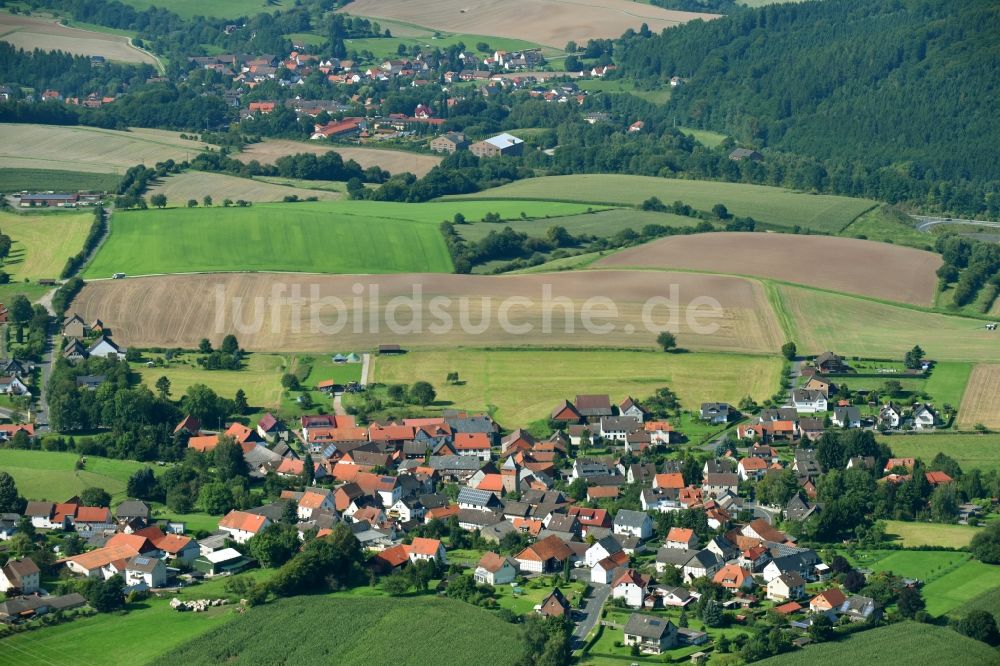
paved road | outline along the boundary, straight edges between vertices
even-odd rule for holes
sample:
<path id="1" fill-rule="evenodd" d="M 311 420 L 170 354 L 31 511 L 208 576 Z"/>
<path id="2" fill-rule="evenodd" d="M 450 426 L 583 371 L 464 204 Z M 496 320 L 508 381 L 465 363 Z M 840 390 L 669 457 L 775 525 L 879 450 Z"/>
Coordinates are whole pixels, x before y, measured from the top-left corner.
<path id="1" fill-rule="evenodd" d="M 47 400 L 47 389 L 53 366 L 57 343 L 54 333 L 55 325 L 51 325 L 47 338 L 45 351 L 42 360 L 38 365 L 40 372 L 40 383 L 41 389 L 36 406 L 34 418 L 36 432 L 45 433 L 50 432 L 49 421 L 49 410 Z"/>
<path id="2" fill-rule="evenodd" d="M 935 226 L 943 224 L 950 225 L 961 225 L 991 227 L 1000 229 L 1000 222 L 935 217 L 921 216 L 911 216 L 918 222 L 917 227 L 918 231 L 925 233 L 931 233 L 931 229 Z"/>
<path id="3" fill-rule="evenodd" d="M 592 584 L 592 590 L 591 595 L 587 600 L 586 606 L 578 612 L 581 617 L 573 633 L 574 649 L 580 646 L 594 627 L 600 618 L 603 607 L 611 592 L 611 586 L 602 584 Z"/>

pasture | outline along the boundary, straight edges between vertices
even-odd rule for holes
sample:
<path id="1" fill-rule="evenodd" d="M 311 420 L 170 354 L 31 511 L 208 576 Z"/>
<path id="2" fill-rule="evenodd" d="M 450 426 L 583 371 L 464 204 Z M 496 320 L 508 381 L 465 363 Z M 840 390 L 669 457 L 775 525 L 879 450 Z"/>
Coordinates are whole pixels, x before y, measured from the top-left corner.
<path id="1" fill-rule="evenodd" d="M 138 462 L 87 456 L 84 470 L 75 470 L 75 463 L 80 456 L 75 453 L 0 449 L 0 468 L 13 476 L 21 495 L 30 500 L 45 500 L 60 502 L 78 494 L 88 487 L 101 487 L 111 494 L 115 504 L 125 498 L 126 483 L 130 475 L 147 464 Z"/>
<path id="2" fill-rule="evenodd" d="M 12 237 L 11 253 L 4 262 L 3 269 L 11 274 L 12 280 L 18 281 L 59 277 L 67 258 L 80 252 L 94 219 L 93 213 L 87 209 L 80 212 L 35 215 L 0 212 L 0 231 Z"/>
<path id="3" fill-rule="evenodd" d="M 749 216 L 761 223 L 790 229 L 795 226 L 823 232 L 836 233 L 852 222 L 856 217 L 875 205 L 874 201 L 829 195 L 813 195 L 775 187 L 710 181 L 670 179 L 643 176 L 591 174 L 586 175 L 554 176 L 521 180 L 496 188 L 461 197 L 501 199 L 505 198 L 577 201 L 613 205 L 638 205 L 654 195 L 668 205 L 679 200 L 699 210 L 709 211 L 718 203 L 724 204 L 731 213 L 737 216 Z"/>
<path id="4" fill-rule="evenodd" d="M 400 219 L 394 215 L 405 208 L 346 205 L 342 207 L 327 203 L 261 204 L 246 208 L 208 208 L 132 211 L 115 214 L 111 234 L 85 273 L 91 277 L 108 277 L 119 270 L 134 275 L 203 271 L 282 271 L 336 273 L 376 273 L 426 270 L 450 272 L 453 266 L 436 222 Z"/>
<path id="5" fill-rule="evenodd" d="M 696 141 L 709 148 L 714 148 L 722 144 L 728 137 L 724 134 L 712 131 L 685 127 L 677 127 L 676 129 L 686 135 L 692 136 Z"/>
<path id="6" fill-rule="evenodd" d="M 887 535 L 895 536 L 905 548 L 910 548 L 929 545 L 956 548 L 962 548 L 968 546 L 973 536 L 983 528 L 969 526 L 935 523 L 894 521 L 885 521 Z"/>
<path id="7" fill-rule="evenodd" d="M 886 242 L 932 251 L 935 237 L 917 230 L 913 219 L 890 206 L 883 204 L 864 213 L 841 231 L 841 235 L 855 237 L 863 237 L 870 240 Z"/>
<path id="8" fill-rule="evenodd" d="M 267 0 L 214 0 L 209 3 L 198 0 L 170 0 L 168 4 L 160 0 L 125 0 L 125 3 L 141 10 L 154 6 L 165 8 L 185 18 L 191 18 L 195 16 L 203 16 L 219 18 L 237 18 L 243 16 L 253 16 L 262 12 L 272 12 L 294 4 L 286 0 L 271 2 Z"/>
<path id="9" fill-rule="evenodd" d="M 996 332 L 986 331 L 982 321 L 930 312 L 796 286 L 778 285 L 768 293 L 773 296 L 775 308 L 791 328 L 790 333 L 801 354 L 818 354 L 832 349 L 843 355 L 870 358 L 902 358 L 906 351 L 918 343 L 930 358 L 937 360 L 972 361 L 993 361 L 1000 352 L 1000 338 Z"/>
<path id="10" fill-rule="evenodd" d="M 426 596 L 394 598 L 368 596 L 356 597 L 335 594 L 282 599 L 250 610 L 234 620 L 207 633 L 161 657 L 153 664 L 204 664 L 311 663 L 334 662 L 343 666 L 357 666 L 373 664 L 397 664 L 401 666 L 417 666 L 434 663 L 483 663 L 512 666 L 520 656 L 520 628 L 505 622 L 489 611 L 456 600 Z M 419 633 L 429 640 L 384 640 L 404 626 L 419 627 Z M 283 640 L 277 641 L 269 633 L 259 630 L 264 626 L 282 627 Z M 315 618 L 323 618 L 324 631 L 316 632 Z"/>
<path id="11" fill-rule="evenodd" d="M 932 434 L 928 435 L 916 435 L 881 437 L 879 439 L 889 445 L 896 457 L 918 457 L 928 464 L 939 453 L 944 453 L 957 461 L 964 471 L 974 468 L 978 468 L 985 472 L 994 469 L 1000 469 L 1000 434 Z"/>
<path id="12" fill-rule="evenodd" d="M 485 0 L 443 0 L 430 5 L 390 0 L 356 0 L 342 10 L 350 14 L 406 22 L 448 32 L 476 34 L 486 32 L 496 36 L 527 40 L 531 42 L 561 48 L 571 39 L 583 44 L 592 38 L 616 39 L 629 28 L 637 30 L 643 22 L 654 32 L 698 18 L 709 19 L 716 15 L 667 10 L 626 0 L 602 0 L 599 4 L 582 0 L 513 0 L 504 4 Z"/>
<path id="13" fill-rule="evenodd" d="M 6 168 L 63 170 L 77 172 L 122 174 L 126 169 L 141 163 L 151 167 L 157 162 L 172 159 L 178 161 L 193 158 L 204 149 L 205 143 L 181 138 L 177 132 L 138 128 L 127 131 L 109 130 L 91 127 L 2 123 L 0 127 L 0 160 Z"/>
<path id="14" fill-rule="evenodd" d="M 282 390 L 280 379 L 288 364 L 286 357 L 276 354 L 253 353 L 245 359 L 245 367 L 240 370 L 206 370 L 196 364 L 194 355 L 181 356 L 180 361 L 161 367 L 146 367 L 144 363 L 132 363 L 132 370 L 140 375 L 142 383 L 156 393 L 155 383 L 161 377 L 167 377 L 171 383 L 171 397 L 175 400 L 184 395 L 189 387 L 196 384 L 206 384 L 222 397 L 232 399 L 239 388 L 246 393 L 249 404 L 254 408 L 275 409 L 280 405 Z"/>
<path id="15" fill-rule="evenodd" d="M 773 394 L 780 385 L 781 363 L 777 358 L 763 356 L 614 351 L 508 351 L 455 349 L 444 351 L 417 351 L 398 357 L 380 357 L 374 360 L 374 377 L 377 382 L 410 384 L 419 380 L 430 381 L 438 390 L 438 400 L 452 408 L 492 412 L 499 422 L 511 427 L 544 419 L 560 401 L 582 393 L 607 393 L 615 403 L 630 395 L 639 400 L 668 385 L 678 396 L 684 409 L 697 409 L 702 402 L 715 400 L 736 403 L 748 394 L 759 401 Z M 459 373 L 461 385 L 446 384 L 444 377 L 453 370 Z"/>
<path id="16" fill-rule="evenodd" d="M 398 343 L 407 347 L 500 346 L 587 347 L 651 349 L 662 326 L 676 331 L 679 346 L 689 350 L 767 353 L 776 351 L 785 339 L 760 284 L 739 278 L 680 273 L 587 271 L 528 275 L 490 276 L 427 274 L 397 274 L 378 277 L 252 274 L 191 275 L 90 282 L 74 302 L 73 309 L 86 319 L 99 316 L 115 330 L 115 339 L 125 346 L 194 348 L 207 331 L 214 336 L 236 331 L 243 347 L 252 351 L 291 349 L 307 352 L 325 352 L 332 348 L 367 350 L 380 343 Z M 307 298 L 303 307 L 287 302 L 271 306 L 268 298 L 297 296 Z M 714 298 L 720 308 L 708 307 L 704 298 Z"/>
<path id="17" fill-rule="evenodd" d="M 433 30 L 422 36 L 398 36 L 394 28 L 390 27 L 394 37 L 388 38 L 376 38 L 344 39 L 347 50 L 370 51 L 376 59 L 398 57 L 398 47 L 402 44 L 408 49 L 415 46 L 424 49 L 439 49 L 443 50 L 460 43 L 466 46 L 467 51 L 472 51 L 476 44 L 487 43 L 492 50 L 487 53 L 478 53 L 482 59 L 496 50 L 516 51 L 535 48 L 539 45 L 522 39 L 469 34 L 461 34 L 451 33 L 434 36 Z"/>
<path id="18" fill-rule="evenodd" d="M 239 153 L 232 156 L 245 163 L 255 160 L 263 164 L 272 164 L 282 156 L 304 153 L 320 155 L 333 151 L 341 155 L 344 160 L 353 160 L 366 169 L 375 165 L 394 174 L 408 172 L 421 178 L 442 160 L 439 156 L 407 152 L 398 150 L 338 145 L 319 141 L 299 141 L 279 139 L 271 139 L 256 143 L 249 144 Z"/>
<path id="19" fill-rule="evenodd" d="M 167 196 L 169 207 L 184 207 L 189 199 L 195 199 L 200 205 L 205 194 L 212 196 L 214 204 L 218 206 L 226 199 L 236 201 L 240 199 L 253 202 L 280 202 L 287 196 L 296 196 L 303 200 L 309 197 L 316 197 L 321 200 L 332 200 L 340 198 L 339 192 L 305 189 L 223 174 L 192 171 L 187 171 L 183 173 L 166 177 L 148 191 L 147 196 L 162 194 Z"/>
<path id="20" fill-rule="evenodd" d="M 981 364 L 975 366 L 970 377 L 959 409 L 958 424 L 963 428 L 970 428 L 979 423 L 989 428 L 1000 428 L 1000 364 Z"/>
<path id="21" fill-rule="evenodd" d="M 619 93 L 627 93 L 646 100 L 655 104 L 664 104 L 670 99 L 671 91 L 669 87 L 664 86 L 651 90 L 639 88 L 622 79 L 587 78 L 576 81 L 578 86 L 581 90 L 592 92 Z"/>
<path id="22" fill-rule="evenodd" d="M 595 267 L 641 267 L 691 270 L 745 275 L 767 278 L 917 305 L 932 305 L 938 281 L 935 272 L 942 262 L 940 255 L 918 250 L 862 240 L 824 236 L 723 232 L 668 237 L 621 251 L 596 262 Z"/>
<path id="23" fill-rule="evenodd" d="M 608 237 L 627 228 L 640 232 L 645 225 L 654 224 L 678 228 L 695 226 L 697 220 L 682 216 L 629 209 L 608 209 L 556 218 L 539 218 L 527 220 L 514 219 L 504 223 L 478 223 L 456 226 L 456 231 L 465 239 L 471 241 L 479 241 L 493 231 L 500 232 L 503 227 L 510 227 L 515 231 L 525 233 L 533 237 L 545 237 L 547 230 L 556 225 L 564 227 L 572 236 L 591 235 L 602 237 Z"/>
<path id="24" fill-rule="evenodd" d="M 31 191 L 46 190 L 75 192 L 80 191 L 93 191 L 102 192 L 115 190 L 120 179 L 113 174 L 89 173 L 47 169 L 5 169 L 0 169 L 0 193 L 13 193 L 27 190 Z"/>
<path id="25" fill-rule="evenodd" d="M 962 635 L 952 629 L 908 621 L 898 623 L 851 635 L 841 640 L 811 646 L 757 662 L 761 666 L 813 666 L 818 663 L 827 666 L 855 666 L 860 663 L 897 664 L 905 663 L 909 666 L 940 666 L 944 664 L 987 664 L 996 663 L 996 651 L 986 644 Z"/>
<path id="26" fill-rule="evenodd" d="M 36 16 L 16 15 L 3 12 L 0 15 L 0 40 L 8 42 L 16 47 L 30 51 L 36 48 L 47 50 L 57 50 L 77 55 L 94 56 L 102 56 L 109 60 L 130 63 L 148 64 L 158 66 L 156 58 L 151 54 L 132 46 L 127 37 L 62 25 L 55 19 Z"/>

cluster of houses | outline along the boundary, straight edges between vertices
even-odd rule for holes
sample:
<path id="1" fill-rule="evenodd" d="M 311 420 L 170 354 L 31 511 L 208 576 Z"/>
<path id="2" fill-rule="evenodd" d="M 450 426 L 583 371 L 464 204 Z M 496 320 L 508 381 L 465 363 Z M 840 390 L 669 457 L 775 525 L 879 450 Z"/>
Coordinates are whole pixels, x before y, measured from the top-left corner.
<path id="1" fill-rule="evenodd" d="M 61 327 L 62 334 L 65 344 L 62 350 L 62 357 L 73 362 L 87 359 L 91 357 L 125 359 L 127 350 L 118 346 L 111 338 L 110 332 L 99 318 L 88 324 L 78 315 L 74 313 L 63 320 Z M 96 388 L 96 385 L 87 384 L 86 388 Z"/>

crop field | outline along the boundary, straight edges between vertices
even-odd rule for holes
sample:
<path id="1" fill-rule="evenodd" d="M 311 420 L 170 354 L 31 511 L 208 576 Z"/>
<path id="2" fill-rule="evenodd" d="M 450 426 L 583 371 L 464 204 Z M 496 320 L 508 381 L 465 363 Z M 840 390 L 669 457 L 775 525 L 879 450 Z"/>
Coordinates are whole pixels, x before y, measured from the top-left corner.
<path id="1" fill-rule="evenodd" d="M 787 228 L 797 226 L 823 232 L 836 233 L 852 222 L 855 218 L 877 204 L 869 200 L 827 195 L 812 195 L 774 187 L 722 182 L 672 179 L 642 176 L 594 174 L 546 177 L 522 180 L 462 198 L 503 198 L 560 200 L 610 204 L 636 205 L 653 196 L 668 204 L 679 200 L 697 209 L 707 211 L 720 202 L 735 216 L 749 216 L 762 223 Z"/>
<path id="2" fill-rule="evenodd" d="M 308 153 L 320 155 L 333 151 L 341 155 L 345 161 L 352 159 L 364 168 L 377 166 L 394 174 L 408 171 L 421 178 L 441 161 L 441 157 L 397 150 L 361 147 L 343 146 L 317 141 L 299 141 L 276 139 L 247 145 L 242 152 L 233 156 L 244 163 L 256 160 L 262 164 L 273 164 L 279 157 L 301 153 Z"/>
<path id="3" fill-rule="evenodd" d="M 696 270 L 768 278 L 918 305 L 932 305 L 938 280 L 935 272 L 942 262 L 938 254 L 870 241 L 835 237 L 764 233 L 722 233 L 667 237 L 618 252 L 597 262 L 596 267 L 647 267 Z"/>
<path id="4" fill-rule="evenodd" d="M 896 457 L 919 457 L 927 464 L 940 452 L 954 458 L 965 471 L 976 468 L 986 471 L 1000 468 L 1000 434 L 934 434 L 881 437 L 879 439 L 890 446 Z"/>
<path id="5" fill-rule="evenodd" d="M 154 599 L 130 605 L 128 613 L 97 614 L 56 625 L 5 637 L 0 642 L 0 663 L 24 666 L 75 666 L 82 663 L 111 663 L 123 666 L 141 666 L 162 655 L 169 654 L 178 646 L 211 629 L 224 625 L 237 616 L 233 607 L 215 607 L 204 613 L 178 612 L 170 608 L 168 599 Z M 135 636 L 143 636 L 142 640 L 135 640 Z M 191 590 L 200 591 L 201 585 Z"/>
<path id="6" fill-rule="evenodd" d="M 47 50 L 57 50 L 79 55 L 98 55 L 114 61 L 157 65 L 157 61 L 152 55 L 130 45 L 127 37 L 60 25 L 55 19 L 21 15 L 13 15 L 5 12 L 0 14 L 0 40 L 8 42 L 19 48 L 30 51 L 36 48 Z"/>
<path id="7" fill-rule="evenodd" d="M 907 621 L 851 635 L 839 641 L 815 645 L 757 662 L 761 666 L 813 666 L 818 663 L 827 666 L 855 666 L 860 663 L 900 664 L 904 662 L 910 666 L 940 666 L 944 664 L 996 664 L 996 651 L 986 644 L 962 635 L 949 628 Z"/>
<path id="8" fill-rule="evenodd" d="M 829 349 L 844 355 L 871 358 L 901 358 L 915 344 L 919 344 L 933 360 L 994 361 L 1000 353 L 1000 334 L 986 330 L 982 321 L 924 311 L 800 287 L 778 285 L 771 293 L 778 297 L 775 306 L 792 328 L 792 337 L 802 354 L 818 354 Z"/>
<path id="9" fill-rule="evenodd" d="M 570 39 L 584 44 L 590 38 L 617 38 L 629 28 L 638 29 L 643 22 L 654 32 L 698 18 L 714 18 L 714 15 L 667 10 L 626 0 L 601 0 L 597 2 L 582 0 L 513 0 L 504 4 L 485 0 L 443 0 L 430 4 L 381 0 L 356 0 L 343 10 L 351 14 L 402 21 L 456 33 L 482 33 L 487 25 L 491 35 L 521 39 L 560 48 Z"/>
<path id="10" fill-rule="evenodd" d="M 26 278 L 33 280 L 59 277 L 67 258 L 80 252 L 94 219 L 94 214 L 90 210 L 77 213 L 66 213 L 35 215 L 26 215 L 4 212 L 0 212 L 0 231 L 12 237 L 11 253 L 4 263 L 3 269 L 11 274 L 13 280 L 22 281 Z"/>
<path id="11" fill-rule="evenodd" d="M 87 487 L 102 487 L 117 500 L 124 499 L 125 488 L 128 478 L 146 463 L 88 456 L 84 470 L 75 470 L 75 463 L 79 457 L 77 453 L 0 449 L 0 468 L 13 476 L 21 495 L 31 500 L 46 500 L 60 502 L 79 493 Z"/>
<path id="12" fill-rule="evenodd" d="M 518 51 L 526 49 L 538 48 L 538 44 L 521 39 L 470 34 L 443 34 L 439 37 L 429 36 L 398 36 L 395 30 L 391 28 L 393 34 L 391 38 L 378 38 L 344 39 L 347 50 L 370 51 L 376 59 L 398 57 L 398 48 L 401 43 L 408 49 L 414 46 L 422 48 L 443 50 L 460 43 L 466 45 L 466 50 L 471 51 L 477 44 L 486 43 L 494 50 Z M 488 55 L 492 55 L 493 51 L 478 54 L 484 58 Z"/>
<path id="13" fill-rule="evenodd" d="M 515 664 L 520 655 L 519 627 L 503 621 L 489 611 L 455 600 L 431 597 L 395 598 L 375 597 L 353 598 L 342 595 L 322 595 L 284 599 L 252 609 L 226 625 L 215 629 L 165 655 L 153 664 L 216 664 L 224 662 L 234 665 L 268 663 L 336 663 L 343 666 L 366 666 L 370 664 L 397 664 L 401 666 L 418 666 L 435 663 L 487 663 L 502 666 Z M 414 627 L 424 639 L 392 641 L 383 638 L 404 625 Z M 283 638 L 279 641 L 260 629 L 265 626 L 281 626 Z M 324 631 L 316 632 L 315 618 L 324 618 Z"/>
<path id="14" fill-rule="evenodd" d="M 192 275 L 90 282 L 72 306 L 85 320 L 99 316 L 115 330 L 115 339 L 125 346 L 194 348 L 207 331 L 212 337 L 235 331 L 244 347 L 252 351 L 291 349 L 307 352 L 325 352 L 332 347 L 363 351 L 381 343 L 398 343 L 408 347 L 508 346 L 653 348 L 657 331 L 665 326 L 676 331 L 679 346 L 688 350 L 774 352 L 785 339 L 758 283 L 740 278 L 679 273 L 586 271 L 531 275 L 491 276 L 427 274 L 400 274 L 375 277 L 253 274 Z M 304 308 L 287 302 L 274 307 L 268 299 L 299 295 L 307 299 Z M 413 299 L 420 301 L 412 307 L 396 298 Z M 714 298 L 720 308 L 708 307 L 705 298 Z"/>
<path id="15" fill-rule="evenodd" d="M 206 384 L 222 397 L 232 399 L 238 389 L 243 389 L 252 408 L 275 409 L 280 405 L 282 390 L 280 379 L 288 364 L 286 357 L 275 354 L 254 354 L 248 355 L 243 369 L 231 371 L 219 370 L 207 370 L 195 364 L 195 355 L 183 356 L 181 363 L 172 363 L 163 367 L 147 367 L 142 363 L 131 364 L 133 371 L 140 374 L 142 383 L 155 392 L 155 383 L 161 377 L 166 376 L 171 382 L 171 394 L 174 400 L 183 395 L 192 384 Z"/>
<path id="16" fill-rule="evenodd" d="M 295 4 L 289 0 L 281 0 L 273 3 L 266 0 L 214 0 L 209 3 L 198 0 L 170 0 L 166 3 L 162 0 L 125 0 L 125 3 L 141 10 L 154 6 L 165 8 L 186 18 L 197 16 L 203 16 L 219 18 L 235 18 L 243 16 L 252 16 L 262 12 L 272 12 Z"/>
<path id="17" fill-rule="evenodd" d="M 66 191 L 72 192 L 81 191 L 112 191 L 116 188 L 120 178 L 112 174 L 88 173 L 46 169 L 0 169 L 0 193 L 10 193 L 28 190 L 34 191 L 43 190 Z"/>
<path id="18" fill-rule="evenodd" d="M 974 367 L 959 409 L 958 422 L 961 427 L 972 427 L 977 424 L 981 424 L 991 428 L 1000 427 L 1000 364 L 981 364 Z"/>
<path id="19" fill-rule="evenodd" d="M 957 548 L 967 547 L 974 535 L 983 529 L 969 526 L 934 523 L 894 521 L 886 521 L 886 534 L 895 535 L 905 548 L 910 548 L 929 545 Z"/>
<path id="20" fill-rule="evenodd" d="M 373 367 L 375 380 L 386 384 L 430 381 L 438 390 L 438 400 L 449 403 L 446 407 L 479 411 L 492 409 L 501 424 L 525 424 L 546 418 L 561 399 L 572 399 L 577 393 L 607 393 L 617 403 L 629 395 L 637 399 L 653 394 L 658 387 L 669 386 L 678 396 L 684 409 L 696 409 L 704 401 L 718 400 L 736 403 L 748 394 L 760 401 L 773 394 L 780 385 L 781 363 L 778 358 L 762 356 L 613 351 L 503 351 L 462 349 L 445 351 L 417 351 L 398 357 L 375 358 Z M 461 385 L 446 384 L 445 375 L 453 371 L 458 371 Z"/>
<path id="21" fill-rule="evenodd" d="M 556 225 L 564 227 L 574 236 L 585 234 L 603 237 L 613 236 L 616 232 L 629 228 L 639 232 L 644 225 L 657 224 L 668 227 L 694 227 L 698 221 L 689 217 L 628 209 L 609 209 L 551 219 L 547 218 L 524 220 L 513 220 L 502 224 L 492 223 L 479 223 L 457 226 L 456 230 L 466 240 L 477 241 L 485 237 L 492 231 L 499 231 L 505 226 L 534 237 L 544 237 L 548 229 Z M 531 202 L 525 202 L 529 207 Z"/>
<path id="22" fill-rule="evenodd" d="M 959 618 L 964 616 L 974 610 L 984 610 L 991 613 L 995 616 L 1000 617 L 1000 586 L 984 591 L 984 592 L 958 607 L 952 610 L 949 614 L 950 617 Z"/>
<path id="23" fill-rule="evenodd" d="M 402 220 L 392 216 L 399 208 L 386 208 L 346 206 L 342 208 L 325 203 L 258 204 L 249 208 L 206 208 L 133 211 L 115 214 L 111 234 L 87 270 L 88 277 L 107 277 L 120 270 L 132 275 L 202 271 L 282 271 L 360 273 L 400 272 L 422 270 L 451 272 L 451 260 L 436 222 Z"/>
<path id="24" fill-rule="evenodd" d="M 195 199 L 200 204 L 205 195 L 212 196 L 214 204 L 218 206 L 226 199 L 236 201 L 241 199 L 253 202 L 279 202 L 286 196 L 297 196 L 301 199 L 316 197 L 321 200 L 333 200 L 341 197 L 338 192 L 306 189 L 270 183 L 259 180 L 215 173 L 188 171 L 183 173 L 166 177 L 158 184 L 148 191 L 147 196 L 162 194 L 167 196 L 169 207 L 184 207 L 189 199 Z"/>
<path id="25" fill-rule="evenodd" d="M 0 127 L 0 161 L 6 168 L 29 169 L 46 169 L 101 173 L 123 173 L 127 168 L 141 163 L 151 167 L 157 162 L 172 159 L 179 161 L 195 157 L 206 145 L 200 142 L 179 138 L 179 133 L 165 130 L 137 129 L 126 131 L 108 130 L 91 127 L 2 123 Z"/>

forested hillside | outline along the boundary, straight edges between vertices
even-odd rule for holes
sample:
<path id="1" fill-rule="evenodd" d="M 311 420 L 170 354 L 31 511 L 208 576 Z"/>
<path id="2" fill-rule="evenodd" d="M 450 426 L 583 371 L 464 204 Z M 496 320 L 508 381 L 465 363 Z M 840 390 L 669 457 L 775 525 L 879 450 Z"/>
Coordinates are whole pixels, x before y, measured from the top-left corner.
<path id="1" fill-rule="evenodd" d="M 616 52 L 620 76 L 641 80 L 679 76 L 687 81 L 676 89 L 670 104 L 678 122 L 728 133 L 755 147 L 772 147 L 818 158 L 837 169 L 830 177 L 867 180 L 872 170 L 883 169 L 881 193 L 868 192 L 886 199 L 924 200 L 971 213 L 986 206 L 995 214 L 999 206 L 995 148 L 1000 145 L 1000 129 L 995 122 L 1000 60 L 1000 6 L 990 0 L 968 0 L 952 3 L 929 0 L 828 0 L 821 2 L 773 5 L 704 23 L 694 22 L 652 37 L 632 36 Z"/>

